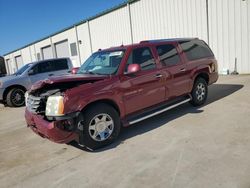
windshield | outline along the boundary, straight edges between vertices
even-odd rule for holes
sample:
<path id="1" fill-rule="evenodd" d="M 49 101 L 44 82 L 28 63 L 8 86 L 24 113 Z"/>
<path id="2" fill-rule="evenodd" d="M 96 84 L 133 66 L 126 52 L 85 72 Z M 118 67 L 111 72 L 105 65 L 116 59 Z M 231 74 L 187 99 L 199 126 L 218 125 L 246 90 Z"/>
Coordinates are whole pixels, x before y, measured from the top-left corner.
<path id="1" fill-rule="evenodd" d="M 22 72 L 25 72 L 28 68 L 32 66 L 31 62 L 30 64 L 27 64 L 22 67 L 18 70 L 16 71 L 18 72 L 14 73 L 16 75 L 20 75 L 24 73 Z"/>
<path id="2" fill-rule="evenodd" d="M 103 51 L 97 52 L 91 55 L 84 63 L 80 68 L 78 71 L 78 74 L 91 74 L 110 75 L 115 74 L 117 71 L 124 55 L 125 54 L 125 50 L 117 50 L 115 51 Z"/>

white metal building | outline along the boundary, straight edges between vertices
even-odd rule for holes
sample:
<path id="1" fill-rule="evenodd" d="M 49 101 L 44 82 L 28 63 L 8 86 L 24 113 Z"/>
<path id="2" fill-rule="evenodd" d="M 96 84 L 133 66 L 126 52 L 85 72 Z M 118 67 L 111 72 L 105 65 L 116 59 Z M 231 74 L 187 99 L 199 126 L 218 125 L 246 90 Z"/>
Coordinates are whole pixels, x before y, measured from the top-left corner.
<path id="1" fill-rule="evenodd" d="M 210 45 L 218 60 L 220 73 L 234 71 L 236 61 L 238 72 L 242 74 L 250 72 L 250 0 L 131 0 L 118 6 L 94 16 L 63 30 L 4 55 L 6 61 L 8 72 L 12 73 L 21 66 L 26 63 L 48 58 L 61 57 L 71 57 L 74 66 L 80 66 L 83 61 L 93 52 L 99 49 L 124 44 L 136 43 L 142 40 L 166 38 L 187 37 L 198 37 L 206 41 Z"/>

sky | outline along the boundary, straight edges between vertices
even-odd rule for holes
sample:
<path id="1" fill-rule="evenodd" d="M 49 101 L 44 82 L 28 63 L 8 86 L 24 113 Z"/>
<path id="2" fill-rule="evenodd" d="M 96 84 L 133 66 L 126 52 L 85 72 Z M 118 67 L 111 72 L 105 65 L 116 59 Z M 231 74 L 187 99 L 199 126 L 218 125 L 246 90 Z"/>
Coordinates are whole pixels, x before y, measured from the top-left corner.
<path id="1" fill-rule="evenodd" d="M 74 24 L 78 22 L 112 7 L 118 5 L 127 0 L 0 0 L 0 56 L 4 55 L 4 54 L 21 47 L 27 44 L 47 36 L 51 34 Z"/>

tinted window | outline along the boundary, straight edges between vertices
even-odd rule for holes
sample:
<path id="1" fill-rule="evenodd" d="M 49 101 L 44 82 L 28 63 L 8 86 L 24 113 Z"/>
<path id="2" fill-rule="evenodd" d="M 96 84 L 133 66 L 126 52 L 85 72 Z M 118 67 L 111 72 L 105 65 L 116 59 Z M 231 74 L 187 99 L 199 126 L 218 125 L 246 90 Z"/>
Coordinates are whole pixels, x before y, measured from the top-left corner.
<path id="1" fill-rule="evenodd" d="M 191 40 L 193 41 L 188 41 L 182 42 L 180 43 L 183 50 L 186 54 L 186 55 L 189 60 L 195 60 L 208 57 L 214 56 L 211 50 L 210 49 L 204 41 L 196 40 Z"/>
<path id="2" fill-rule="evenodd" d="M 167 66 L 175 65 L 179 63 L 180 62 L 180 58 L 178 53 L 174 45 L 168 44 L 164 45 L 161 45 L 156 47 L 157 51 L 158 54 L 162 63 Z"/>
<path id="3" fill-rule="evenodd" d="M 147 70 L 154 69 L 156 66 L 153 56 L 151 52 L 150 48 L 146 47 L 142 48 L 140 48 L 134 49 L 130 55 L 128 61 L 127 66 L 127 68 L 129 64 L 138 64 L 140 65 L 142 70 Z"/>
<path id="4" fill-rule="evenodd" d="M 61 59 L 57 60 L 51 61 L 53 71 L 65 70 L 69 68 L 68 65 L 67 59 Z"/>
<path id="5" fill-rule="evenodd" d="M 51 62 L 43 62 L 39 64 L 38 67 L 38 71 L 39 73 L 43 73 L 53 71 L 53 67 Z"/>
<path id="6" fill-rule="evenodd" d="M 66 59 L 61 59 L 59 60 L 45 61 L 40 63 L 33 67 L 34 72 L 35 74 L 42 73 L 50 72 L 55 71 L 64 70 L 68 69 L 68 64 Z"/>

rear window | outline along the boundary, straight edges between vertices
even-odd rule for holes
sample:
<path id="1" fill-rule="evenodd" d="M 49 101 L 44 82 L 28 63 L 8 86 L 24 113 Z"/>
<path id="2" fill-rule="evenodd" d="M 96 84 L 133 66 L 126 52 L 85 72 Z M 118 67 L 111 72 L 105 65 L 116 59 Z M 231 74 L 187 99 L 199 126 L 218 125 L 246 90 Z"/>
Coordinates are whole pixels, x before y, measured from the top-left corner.
<path id="1" fill-rule="evenodd" d="M 67 59 L 61 59 L 57 60 L 52 60 L 44 61 L 40 63 L 33 67 L 34 72 L 35 74 L 39 73 L 43 73 L 55 71 L 64 70 L 68 69 L 68 66 Z"/>
<path id="2" fill-rule="evenodd" d="M 205 42 L 200 40 L 194 40 L 190 41 L 180 42 L 180 44 L 188 59 L 191 60 L 195 60 L 203 58 L 212 57 L 215 55 L 213 53 Z"/>

